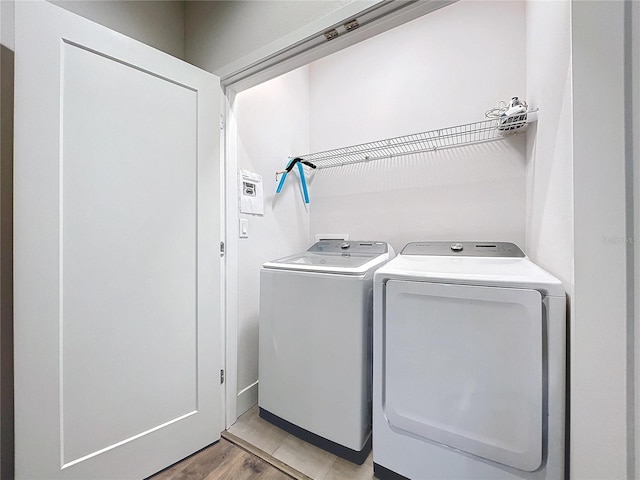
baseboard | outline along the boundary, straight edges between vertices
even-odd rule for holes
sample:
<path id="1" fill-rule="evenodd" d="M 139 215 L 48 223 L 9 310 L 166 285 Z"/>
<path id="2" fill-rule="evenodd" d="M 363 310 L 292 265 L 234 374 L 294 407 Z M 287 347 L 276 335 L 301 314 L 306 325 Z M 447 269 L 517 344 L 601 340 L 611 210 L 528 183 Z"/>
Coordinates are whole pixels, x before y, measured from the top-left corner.
<path id="1" fill-rule="evenodd" d="M 239 417 L 244 413 L 257 404 L 258 400 L 258 380 L 252 384 L 240 391 L 237 395 L 237 417 Z"/>

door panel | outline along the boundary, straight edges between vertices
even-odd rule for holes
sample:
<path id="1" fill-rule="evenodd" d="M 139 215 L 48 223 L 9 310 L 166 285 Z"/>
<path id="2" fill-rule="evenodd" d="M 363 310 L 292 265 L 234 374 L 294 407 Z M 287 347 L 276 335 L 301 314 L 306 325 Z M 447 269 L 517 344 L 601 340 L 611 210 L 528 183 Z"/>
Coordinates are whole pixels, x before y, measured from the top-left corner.
<path id="1" fill-rule="evenodd" d="M 65 464 L 157 426 L 196 411 L 196 296 L 196 205 L 197 94 L 192 90 L 70 44 L 63 43 L 63 139 L 60 166 L 62 180 L 61 237 L 61 324 L 63 341 L 61 358 L 63 431 L 63 460 Z M 164 399 L 160 408 L 148 409 L 158 397 Z M 118 92 L 119 101 L 112 101 L 113 89 Z"/>
<path id="2" fill-rule="evenodd" d="M 536 470 L 542 462 L 543 388 L 542 300 L 539 292 L 530 290 L 389 280 L 386 287 L 383 403 L 386 416 L 391 427 L 472 454 L 526 471 Z"/>
<path id="3" fill-rule="evenodd" d="M 219 374 L 221 366 L 220 342 L 219 173 L 219 140 L 214 121 L 219 111 L 218 78 L 45 2 L 19 2 L 16 6 L 15 286 L 16 478 L 139 478 L 152 474 L 218 439 L 223 426 Z"/>

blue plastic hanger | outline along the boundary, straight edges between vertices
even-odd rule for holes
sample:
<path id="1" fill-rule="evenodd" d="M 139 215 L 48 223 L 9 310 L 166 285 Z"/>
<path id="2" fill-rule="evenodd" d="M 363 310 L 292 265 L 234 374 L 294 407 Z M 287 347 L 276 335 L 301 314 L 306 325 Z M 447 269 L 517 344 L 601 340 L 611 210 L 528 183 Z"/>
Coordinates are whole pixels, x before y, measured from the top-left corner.
<path id="1" fill-rule="evenodd" d="M 304 160 L 301 158 L 297 157 L 290 160 L 287 165 L 286 169 L 282 172 L 282 176 L 279 183 L 277 188 L 276 193 L 280 193 L 282 189 L 288 173 L 297 165 L 298 170 L 301 184 L 302 188 L 303 198 L 305 204 L 309 204 L 309 197 L 307 185 L 304 170 L 302 163 L 314 169 L 317 168 L 315 165 L 310 162 Z"/>

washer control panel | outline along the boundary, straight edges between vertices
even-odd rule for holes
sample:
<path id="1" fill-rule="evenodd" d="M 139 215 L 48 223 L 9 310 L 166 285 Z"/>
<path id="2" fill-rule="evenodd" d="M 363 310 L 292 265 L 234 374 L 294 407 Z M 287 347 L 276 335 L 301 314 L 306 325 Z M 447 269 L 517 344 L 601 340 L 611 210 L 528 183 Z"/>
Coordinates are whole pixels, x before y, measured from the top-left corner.
<path id="1" fill-rule="evenodd" d="M 519 247 L 512 243 L 508 242 L 457 242 L 453 241 L 449 242 L 438 241 L 436 242 L 413 242 L 406 245 L 401 252 L 402 255 L 445 256 L 491 257 L 513 257 L 522 258 L 526 256 Z"/>
<path id="2" fill-rule="evenodd" d="M 322 253 L 355 253 L 375 255 L 387 253 L 388 249 L 387 243 L 375 241 L 355 241 L 333 240 L 322 240 L 312 245 L 308 250 L 309 252 Z"/>

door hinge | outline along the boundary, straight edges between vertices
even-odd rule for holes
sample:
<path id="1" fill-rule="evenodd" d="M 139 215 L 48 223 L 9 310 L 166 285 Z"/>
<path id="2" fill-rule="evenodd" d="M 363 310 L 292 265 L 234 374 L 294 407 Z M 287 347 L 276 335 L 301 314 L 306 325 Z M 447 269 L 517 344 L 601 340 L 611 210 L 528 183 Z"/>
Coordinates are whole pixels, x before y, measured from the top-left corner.
<path id="1" fill-rule="evenodd" d="M 223 255 L 224 255 L 225 251 L 225 245 L 223 241 L 221 241 L 220 244 L 220 254 Z"/>
<path id="2" fill-rule="evenodd" d="M 220 384 L 223 384 L 225 379 L 225 376 L 224 371 L 222 368 L 220 371 Z"/>
<path id="3" fill-rule="evenodd" d="M 220 130 L 224 130 L 225 126 L 225 120 L 223 115 L 220 115 Z"/>

